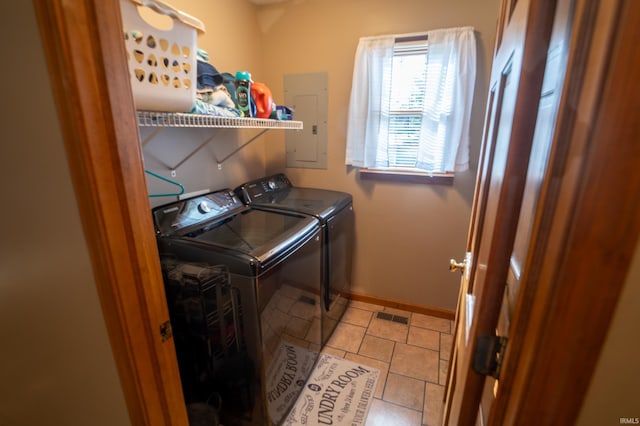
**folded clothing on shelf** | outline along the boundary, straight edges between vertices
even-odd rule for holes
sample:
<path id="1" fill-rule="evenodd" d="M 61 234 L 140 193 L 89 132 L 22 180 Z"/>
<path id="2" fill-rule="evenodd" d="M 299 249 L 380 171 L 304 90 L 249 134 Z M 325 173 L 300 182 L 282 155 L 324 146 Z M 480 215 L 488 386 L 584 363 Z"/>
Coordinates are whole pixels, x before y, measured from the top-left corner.
<path id="1" fill-rule="evenodd" d="M 212 64 L 198 59 L 197 62 L 197 88 L 201 89 L 209 87 L 215 87 L 223 83 L 223 77 Z"/>
<path id="2" fill-rule="evenodd" d="M 194 106 L 189 112 L 195 114 L 210 115 L 228 117 L 239 117 L 240 115 L 239 111 L 235 108 L 231 108 L 219 105 L 214 105 L 203 101 L 196 98 Z"/>

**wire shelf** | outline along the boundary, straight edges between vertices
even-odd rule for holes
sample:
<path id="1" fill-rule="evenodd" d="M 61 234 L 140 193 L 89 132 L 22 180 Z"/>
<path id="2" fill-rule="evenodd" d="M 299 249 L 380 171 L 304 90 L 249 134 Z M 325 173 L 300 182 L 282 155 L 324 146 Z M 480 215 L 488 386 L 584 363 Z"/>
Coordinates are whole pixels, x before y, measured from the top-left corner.
<path id="1" fill-rule="evenodd" d="M 294 129 L 298 130 L 303 129 L 303 122 L 299 121 L 254 118 L 234 117 L 229 117 L 183 113 L 173 113 L 149 111 L 137 111 L 138 125 L 142 127 L 187 127 L 232 128 L 284 129 Z"/>

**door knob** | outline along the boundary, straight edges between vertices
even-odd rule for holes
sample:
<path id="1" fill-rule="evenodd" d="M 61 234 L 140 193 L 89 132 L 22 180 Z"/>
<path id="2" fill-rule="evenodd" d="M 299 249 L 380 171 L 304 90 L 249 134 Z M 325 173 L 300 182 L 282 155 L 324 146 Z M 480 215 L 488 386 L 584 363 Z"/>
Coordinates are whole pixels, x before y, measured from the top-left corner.
<path id="1" fill-rule="evenodd" d="M 463 274 L 466 266 L 466 261 L 460 262 L 458 262 L 454 259 L 450 259 L 450 263 L 449 268 L 450 272 L 459 271 Z"/>

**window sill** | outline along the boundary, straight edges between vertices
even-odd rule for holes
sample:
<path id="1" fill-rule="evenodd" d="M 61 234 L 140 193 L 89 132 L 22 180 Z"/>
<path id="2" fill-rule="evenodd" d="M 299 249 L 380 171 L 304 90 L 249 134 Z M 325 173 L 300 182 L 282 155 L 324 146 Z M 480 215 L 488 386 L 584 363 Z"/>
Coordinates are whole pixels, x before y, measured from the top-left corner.
<path id="1" fill-rule="evenodd" d="M 369 169 L 359 169 L 359 175 L 361 180 L 372 180 L 410 183 L 444 185 L 453 185 L 455 173 L 431 173 L 403 170 L 391 170 Z"/>

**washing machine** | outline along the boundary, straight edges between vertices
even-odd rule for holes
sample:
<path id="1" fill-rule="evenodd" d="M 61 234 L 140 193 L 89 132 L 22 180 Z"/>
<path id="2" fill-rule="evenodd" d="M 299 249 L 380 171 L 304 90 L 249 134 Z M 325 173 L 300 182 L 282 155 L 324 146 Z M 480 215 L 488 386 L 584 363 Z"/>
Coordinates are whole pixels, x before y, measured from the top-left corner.
<path id="1" fill-rule="evenodd" d="M 248 205 L 256 209 L 278 212 L 289 214 L 293 212 L 307 215 L 319 219 L 322 228 L 323 264 L 322 295 L 322 341 L 323 345 L 328 341 L 348 305 L 350 296 L 354 239 L 354 213 L 352 196 L 344 192 L 323 189 L 299 187 L 294 186 L 283 172 L 245 183 L 234 191 Z"/>
<path id="2" fill-rule="evenodd" d="M 233 333 L 242 337 L 242 347 L 251 365 L 238 367 L 244 371 L 251 371 L 251 405 L 240 412 L 227 413 L 232 418 L 225 423 L 234 424 L 277 425 L 284 419 L 295 402 L 318 357 L 321 346 L 322 229 L 318 218 L 292 211 L 286 214 L 257 209 L 243 203 L 232 190 L 226 189 L 166 204 L 152 209 L 160 257 L 171 257 L 176 262 L 186 262 L 190 265 L 206 265 L 209 272 L 212 267 L 229 273 L 230 296 L 237 290 L 235 301 L 238 321 L 233 326 Z M 233 405 L 234 396 L 218 391 L 221 413 Z M 219 369 L 220 374 L 229 375 L 233 367 Z"/>

